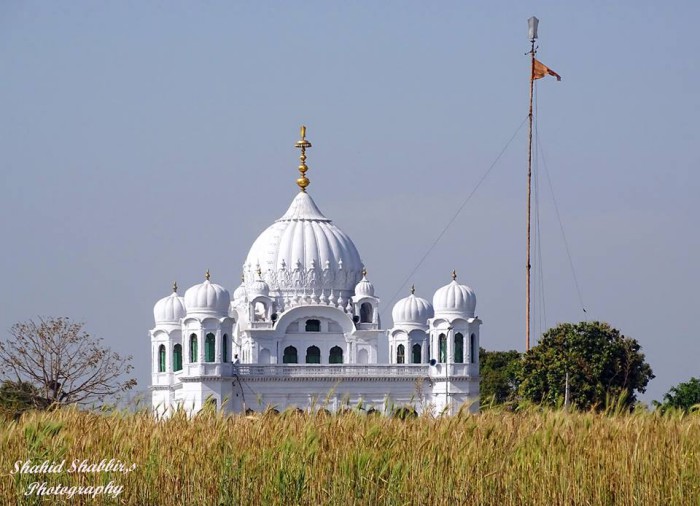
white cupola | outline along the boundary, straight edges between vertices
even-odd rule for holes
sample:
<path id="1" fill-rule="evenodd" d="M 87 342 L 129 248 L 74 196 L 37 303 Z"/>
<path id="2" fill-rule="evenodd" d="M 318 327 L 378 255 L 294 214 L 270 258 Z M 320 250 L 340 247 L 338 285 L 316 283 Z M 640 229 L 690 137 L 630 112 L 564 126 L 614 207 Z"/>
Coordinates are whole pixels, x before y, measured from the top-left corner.
<path id="1" fill-rule="evenodd" d="M 181 318 L 184 318 L 186 314 L 186 309 L 184 299 L 177 294 L 177 284 L 173 283 L 173 291 L 170 295 L 159 300 L 155 305 L 153 311 L 156 326 L 163 324 L 179 324 Z"/>
<path id="2" fill-rule="evenodd" d="M 454 270 L 452 274 L 453 279 L 451 283 L 440 288 L 436 291 L 433 297 L 433 305 L 435 316 L 450 316 L 473 317 L 475 313 L 476 299 L 474 291 L 468 286 L 459 284 L 456 280 L 457 275 Z"/>
<path id="3" fill-rule="evenodd" d="M 207 314 L 222 317 L 227 317 L 230 304 L 230 293 L 223 287 L 210 281 L 210 274 L 207 270 L 205 281 L 188 289 L 185 294 L 184 299 L 188 314 Z"/>
<path id="4" fill-rule="evenodd" d="M 427 300 L 415 295 L 415 287 L 412 286 L 410 295 L 398 301 L 394 306 L 392 310 L 392 317 L 394 326 L 405 325 L 418 325 L 427 328 L 429 318 L 433 318 L 434 314 L 433 305 Z"/>
<path id="5" fill-rule="evenodd" d="M 247 292 L 245 284 L 245 279 L 243 275 L 241 277 L 241 284 L 234 290 L 233 295 L 233 300 L 236 304 L 245 300 L 247 296 Z"/>
<path id="6" fill-rule="evenodd" d="M 367 271 L 363 269 L 363 276 L 360 282 L 356 286 L 354 292 L 356 297 L 375 297 L 375 291 L 374 286 L 371 282 L 367 280 Z"/>
<path id="7" fill-rule="evenodd" d="M 268 285 L 262 278 L 262 273 L 260 268 L 258 265 L 256 272 L 256 277 L 252 284 L 248 287 L 247 291 L 251 299 L 260 296 L 268 297 L 270 290 Z"/>

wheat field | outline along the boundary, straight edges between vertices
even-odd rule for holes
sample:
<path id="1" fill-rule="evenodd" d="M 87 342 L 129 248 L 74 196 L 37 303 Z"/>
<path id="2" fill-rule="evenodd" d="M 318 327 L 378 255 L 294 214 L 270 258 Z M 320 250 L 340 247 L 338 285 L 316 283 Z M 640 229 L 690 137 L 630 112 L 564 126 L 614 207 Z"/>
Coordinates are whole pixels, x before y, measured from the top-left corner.
<path id="1" fill-rule="evenodd" d="M 95 413 L 72 409 L 24 414 L 19 420 L 4 422 L 0 431 L 0 501 L 4 504 L 118 504 L 149 505 L 328 504 L 413 505 L 469 504 L 528 505 L 696 505 L 700 504 L 700 415 L 640 413 L 628 414 L 570 413 L 532 408 L 517 413 L 495 410 L 449 417 L 418 417 L 405 420 L 355 413 L 306 415 L 292 412 L 251 417 L 223 415 L 210 410 L 191 419 L 179 414 L 166 421 L 157 421 L 147 413 Z M 68 472 L 69 466 L 85 460 L 94 465 L 101 460 L 117 459 L 124 469 L 91 472 L 89 467 Z M 14 472 L 29 459 L 32 465 L 64 463 L 59 472 Z M 70 496 L 70 487 L 101 487 L 113 486 L 97 495 L 89 488 Z"/>

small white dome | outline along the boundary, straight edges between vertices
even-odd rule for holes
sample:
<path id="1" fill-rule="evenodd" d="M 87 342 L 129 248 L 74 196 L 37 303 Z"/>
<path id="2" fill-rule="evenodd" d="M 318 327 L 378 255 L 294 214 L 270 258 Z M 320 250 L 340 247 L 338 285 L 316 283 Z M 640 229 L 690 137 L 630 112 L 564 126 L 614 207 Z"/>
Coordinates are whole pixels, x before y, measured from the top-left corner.
<path id="1" fill-rule="evenodd" d="M 457 315 L 469 317 L 474 317 L 476 302 L 476 297 L 474 292 L 470 287 L 457 283 L 456 278 L 456 274 L 453 273 L 453 281 L 447 285 L 442 287 L 436 291 L 433 297 L 433 306 L 436 315 L 442 314 L 453 315 Z"/>
<path id="2" fill-rule="evenodd" d="M 186 291 L 184 299 L 188 314 L 193 313 L 199 313 L 214 314 L 219 316 L 223 316 L 227 315 L 230 304 L 230 294 L 226 289 L 219 285 L 210 282 L 208 274 L 206 279 L 203 283 L 193 286 Z"/>
<path id="3" fill-rule="evenodd" d="M 156 325 L 164 323 L 179 323 L 180 319 L 186 316 L 186 309 L 184 299 L 178 295 L 174 290 L 172 294 L 159 300 L 155 305 L 153 311 Z"/>
<path id="4" fill-rule="evenodd" d="M 247 294 L 245 283 L 241 283 L 234 291 L 233 296 L 233 300 L 235 301 L 244 300 Z"/>
<path id="5" fill-rule="evenodd" d="M 428 319 L 434 317 L 434 310 L 429 301 L 423 298 L 415 296 L 412 289 L 411 295 L 398 301 L 394 306 L 392 310 L 392 317 L 394 325 L 403 324 L 415 324 L 426 325 Z"/>
<path id="6" fill-rule="evenodd" d="M 359 283 L 356 286 L 354 292 L 356 297 L 374 297 L 375 290 L 373 284 L 367 280 L 367 271 L 363 269 L 363 276 Z"/>
<path id="7" fill-rule="evenodd" d="M 248 290 L 251 298 L 259 296 L 269 296 L 269 292 L 270 290 L 268 284 L 262 279 L 260 269 L 258 270 L 255 281 L 251 285 Z"/>

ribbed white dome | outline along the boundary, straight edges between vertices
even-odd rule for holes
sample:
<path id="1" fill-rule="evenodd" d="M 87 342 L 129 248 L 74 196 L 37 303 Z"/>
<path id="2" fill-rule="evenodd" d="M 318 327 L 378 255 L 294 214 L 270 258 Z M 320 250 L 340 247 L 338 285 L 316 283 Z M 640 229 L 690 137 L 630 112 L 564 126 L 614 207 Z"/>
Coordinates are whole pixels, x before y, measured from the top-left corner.
<path id="1" fill-rule="evenodd" d="M 442 287 L 436 291 L 433 297 L 433 306 L 436 315 L 444 314 L 449 315 L 456 315 L 470 317 L 474 317 L 476 302 L 476 297 L 474 291 L 468 286 L 459 284 L 454 278 L 453 281 L 447 285 Z"/>
<path id="2" fill-rule="evenodd" d="M 358 252 L 350 238 L 322 214 L 309 194 L 300 191 L 294 199 L 286 213 L 259 236 L 251 247 L 243 267 L 248 287 L 253 283 L 259 265 L 270 291 L 290 292 L 315 289 L 317 293 L 322 290 L 346 291 L 346 296 L 351 294 L 360 278 L 363 265 Z"/>
<path id="3" fill-rule="evenodd" d="M 427 319 L 434 317 L 434 312 L 433 307 L 428 300 L 416 296 L 412 293 L 411 295 L 398 301 L 394 306 L 392 310 L 392 317 L 394 325 L 403 324 L 414 324 L 427 325 Z"/>
<path id="4" fill-rule="evenodd" d="M 155 305 L 153 311 L 156 325 L 164 323 L 178 323 L 181 318 L 185 317 L 186 313 L 185 303 L 183 298 L 178 296 L 176 292 L 174 292 L 170 295 L 159 300 Z"/>
<path id="5" fill-rule="evenodd" d="M 356 285 L 355 290 L 355 297 L 374 297 L 375 291 L 373 284 L 369 281 L 368 281 L 366 276 L 366 272 L 365 272 L 360 282 Z"/>
<path id="6" fill-rule="evenodd" d="M 251 298 L 259 296 L 268 296 L 270 291 L 267 283 L 261 278 L 261 274 L 258 273 L 255 280 L 248 289 L 248 294 L 249 292 Z"/>
<path id="7" fill-rule="evenodd" d="M 188 314 L 197 313 L 213 314 L 219 316 L 227 316 L 230 303 L 230 295 L 228 291 L 220 285 L 212 283 L 207 278 L 203 283 L 193 286 L 186 291 L 184 299 Z"/>
<path id="8" fill-rule="evenodd" d="M 245 299 L 247 293 L 246 290 L 245 283 L 241 283 L 234 291 L 233 296 L 233 301 L 237 301 Z"/>

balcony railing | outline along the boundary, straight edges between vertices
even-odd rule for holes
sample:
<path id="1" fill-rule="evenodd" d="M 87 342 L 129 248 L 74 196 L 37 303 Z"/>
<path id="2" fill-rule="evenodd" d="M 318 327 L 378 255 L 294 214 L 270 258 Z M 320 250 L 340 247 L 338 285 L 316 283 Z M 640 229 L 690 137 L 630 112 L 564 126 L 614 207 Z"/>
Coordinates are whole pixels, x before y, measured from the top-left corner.
<path id="1" fill-rule="evenodd" d="M 474 377 L 479 373 L 476 364 L 447 364 L 447 372 L 443 363 L 432 367 L 427 364 L 369 364 L 365 365 L 355 364 L 290 364 L 268 365 L 220 363 L 196 363 L 194 364 L 184 364 L 183 370 L 175 373 L 175 375 L 221 377 L 228 377 L 234 374 L 250 377 L 393 377 L 409 377 L 413 378 L 430 377 L 439 380 L 449 377 Z"/>
<path id="2" fill-rule="evenodd" d="M 426 377 L 429 373 L 429 366 L 425 364 L 385 365 L 365 365 L 349 364 L 327 365 L 294 364 L 274 365 L 240 364 L 236 366 L 238 374 L 242 376 L 263 377 L 306 377 L 311 376 L 358 377 Z"/>

